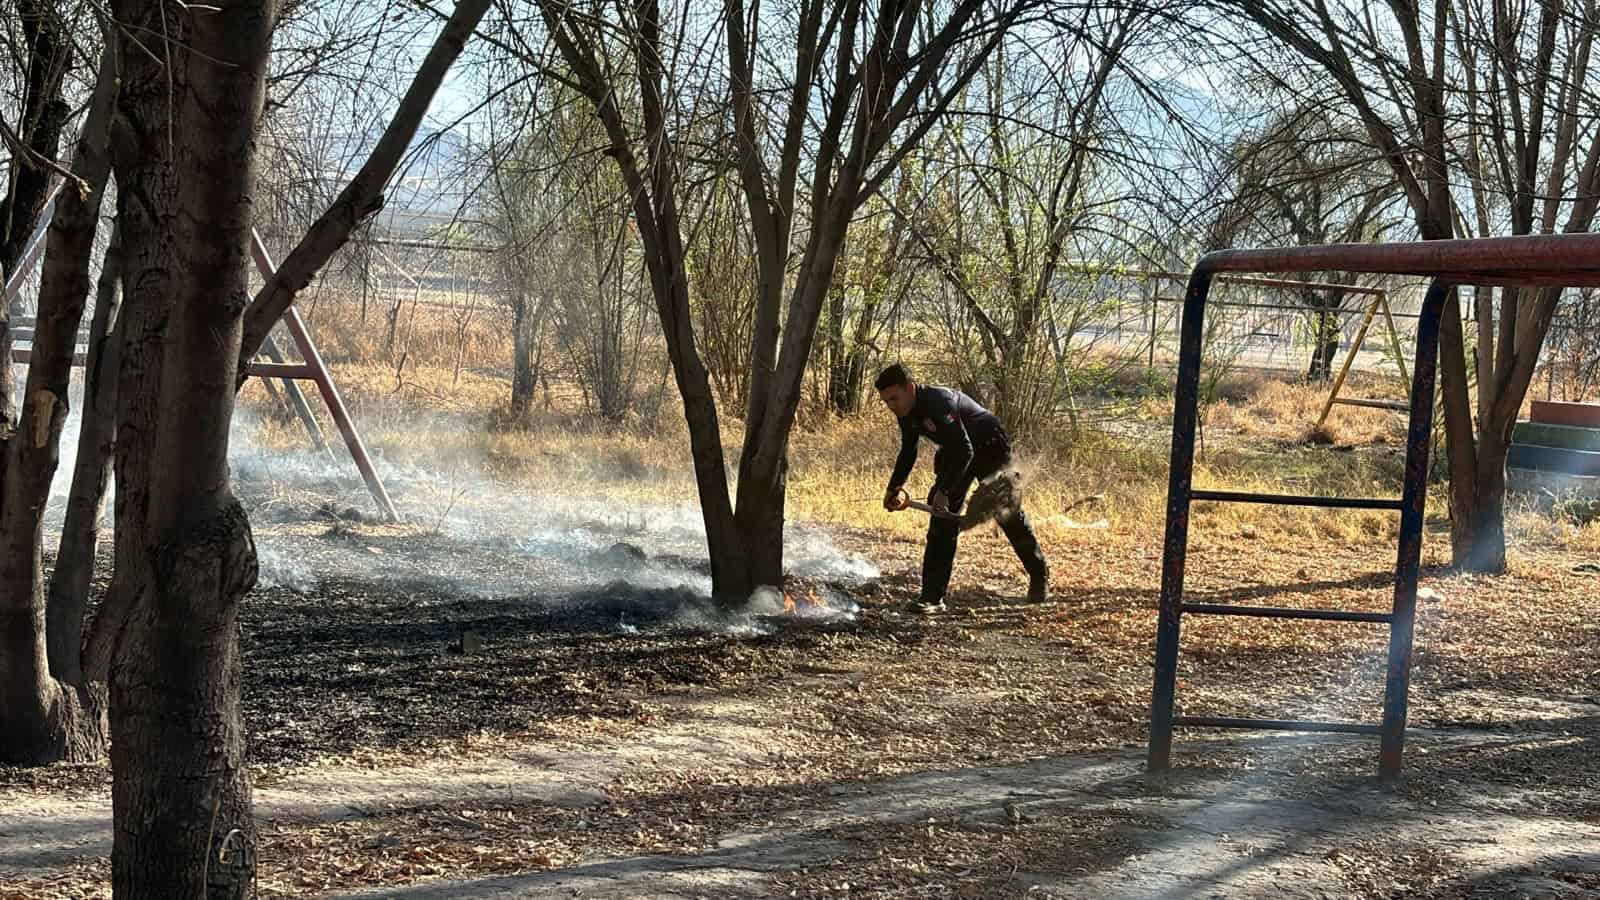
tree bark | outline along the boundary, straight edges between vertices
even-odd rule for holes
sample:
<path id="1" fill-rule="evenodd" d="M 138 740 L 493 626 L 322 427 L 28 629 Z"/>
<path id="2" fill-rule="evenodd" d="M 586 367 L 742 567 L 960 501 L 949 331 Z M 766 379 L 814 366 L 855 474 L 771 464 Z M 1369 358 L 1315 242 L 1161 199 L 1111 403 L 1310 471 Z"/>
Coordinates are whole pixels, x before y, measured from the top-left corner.
<path id="1" fill-rule="evenodd" d="M 115 482 L 113 542 L 115 561 L 111 586 L 94 617 L 85 651 L 85 679 L 104 683 L 109 681 L 113 650 L 148 573 L 145 564 L 148 482 L 156 428 L 154 396 L 161 378 L 163 334 L 173 286 L 178 173 L 168 138 L 180 132 L 169 99 L 187 88 L 187 70 L 151 56 L 137 39 L 119 31 L 112 46 L 121 80 L 111 144 L 113 168 L 117 183 L 117 216 L 123 296 L 120 313 L 113 469 Z M 170 47 L 185 47 L 189 16 L 173 16 L 163 23 L 160 11 L 136 0 L 120 0 L 114 8 L 118 23 L 171 35 Z"/>
<path id="2" fill-rule="evenodd" d="M 0 757 L 14 762 L 39 763 L 96 756 L 102 746 L 97 703 L 70 684 L 62 684 L 51 672 L 63 668 L 74 676 L 78 646 L 50 653 L 43 573 L 43 519 L 58 458 L 60 434 L 68 413 L 68 389 L 77 333 L 88 290 L 88 272 L 100 204 L 109 168 L 105 141 L 115 83 L 105 65 L 74 153 L 75 168 L 89 189 L 86 194 L 71 189 L 61 192 L 46 238 L 31 359 L 19 416 L 0 425 L 0 564 L 0 642 L 0 680 L 4 681 L 0 715 L 7 738 L 0 738 Z M 9 340 L 0 343 L 6 377 L 0 379 L 0 392 L 11 395 Z"/>
<path id="3" fill-rule="evenodd" d="M 510 412 L 512 420 L 519 424 L 525 423 L 531 413 L 536 382 L 536 374 L 533 369 L 532 356 L 532 323 L 535 318 L 529 308 L 531 300 L 523 293 L 519 293 L 512 301 L 513 323 L 513 358 Z"/>
<path id="4" fill-rule="evenodd" d="M 1333 362 L 1339 348 L 1339 336 L 1335 319 L 1330 307 L 1324 306 L 1315 312 L 1316 330 L 1307 377 L 1308 381 L 1330 381 L 1333 376 Z"/>
<path id="5" fill-rule="evenodd" d="M 146 178 L 118 178 L 129 204 L 169 207 L 179 215 L 159 217 L 163 230 L 140 236 L 138 263 L 159 270 L 149 251 L 164 245 L 170 308 L 159 347 L 159 378 L 139 377 L 122 401 L 153 425 L 143 472 L 145 513 L 135 554 L 117 562 L 143 572 L 116 642 L 110 681 L 114 818 L 113 887 L 117 898 L 244 897 L 250 891 L 256 852 L 239 698 L 238 611 L 241 600 L 256 582 L 257 566 L 249 524 L 230 488 L 227 453 L 245 307 L 255 180 L 255 145 L 277 0 L 247 0 L 186 20 L 187 40 L 171 40 L 166 69 L 183 77 L 168 89 L 173 102 L 166 118 L 145 118 L 167 105 L 142 78 L 121 116 L 139 138 L 172 127 L 176 141 L 132 144 L 117 168 Z M 118 3 L 118 21 L 136 23 L 149 7 L 128 10 Z M 124 65 L 136 51 L 123 46 Z M 123 231 L 131 251 L 134 230 Z"/>
<path id="6" fill-rule="evenodd" d="M 119 364 L 117 316 L 121 299 L 119 238 L 115 230 L 104 255 L 89 338 L 83 393 L 84 402 L 74 469 L 55 565 L 47 590 L 48 645 L 52 674 L 67 683 L 82 684 L 83 639 L 85 619 L 107 493 L 110 484 L 115 435 L 117 375 Z"/>
<path id="7" fill-rule="evenodd" d="M 1470 504 L 1452 504 L 1451 534 L 1452 566 L 1468 571 L 1492 573 L 1505 571 L 1506 551 L 1504 524 L 1504 504 L 1506 488 L 1505 466 L 1508 444 L 1496 435 L 1482 440 L 1478 444 L 1476 477 L 1459 492 L 1455 483 L 1450 484 L 1453 502 L 1459 493 L 1470 494 Z"/>

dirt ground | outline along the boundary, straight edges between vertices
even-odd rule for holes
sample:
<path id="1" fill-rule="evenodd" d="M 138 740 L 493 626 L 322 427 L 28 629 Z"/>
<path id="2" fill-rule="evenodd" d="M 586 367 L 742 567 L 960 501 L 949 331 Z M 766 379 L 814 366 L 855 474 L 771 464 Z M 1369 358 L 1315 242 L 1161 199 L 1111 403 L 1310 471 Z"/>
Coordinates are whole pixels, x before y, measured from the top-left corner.
<path id="1" fill-rule="evenodd" d="M 556 563 L 526 545 L 432 528 L 359 522 L 303 498 L 257 501 L 252 520 L 279 580 L 248 600 L 243 627 L 245 699 L 260 825 L 259 895 L 393 897 L 1600 897 L 1600 627 L 1592 613 L 1600 582 L 1593 559 L 1519 545 L 1510 575 L 1488 578 L 1424 572 L 1405 777 L 1395 786 L 1378 784 L 1374 738 L 1178 732 L 1175 773 L 1155 778 L 1142 772 L 1160 548 L 1157 536 L 1109 527 L 1049 532 L 1055 601 L 1024 606 L 1022 573 L 1002 540 L 987 532 L 965 538 L 949 612 L 925 621 L 900 612 L 915 590 L 919 543 L 870 531 L 833 531 L 838 549 L 876 564 L 880 577 L 796 579 L 789 592 L 828 601 L 835 616 L 752 615 L 726 621 L 668 582 L 633 577 L 641 564 L 694 574 L 693 558 L 593 556 Z M 1185 712 L 1376 721 L 1382 688 L 1382 626 L 1197 617 L 1186 625 L 1179 694 Z M 0 897 L 108 897 L 109 771 L 101 765 L 0 771 Z M 1383 608 L 1392 548 L 1317 546 L 1237 534 L 1197 540 L 1189 565 L 1192 597 L 1301 606 Z M 626 529 L 588 522 L 591 544 L 629 539 Z M 1447 541 L 1433 534 L 1427 561 L 1437 566 Z"/>

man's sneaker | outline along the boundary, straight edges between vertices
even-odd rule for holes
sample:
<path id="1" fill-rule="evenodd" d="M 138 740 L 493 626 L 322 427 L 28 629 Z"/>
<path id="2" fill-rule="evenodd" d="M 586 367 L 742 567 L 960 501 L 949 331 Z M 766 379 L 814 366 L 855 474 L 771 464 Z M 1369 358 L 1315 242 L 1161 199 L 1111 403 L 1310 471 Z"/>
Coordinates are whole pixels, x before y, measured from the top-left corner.
<path id="1" fill-rule="evenodd" d="M 910 603 L 910 611 L 916 614 L 925 616 L 937 614 L 945 611 L 946 607 L 943 601 L 932 602 L 919 600 Z"/>
<path id="2" fill-rule="evenodd" d="M 1027 598 L 1028 603 L 1036 604 L 1048 602 L 1049 596 L 1049 574 L 1048 569 L 1046 572 L 1032 576 L 1030 580 Z"/>

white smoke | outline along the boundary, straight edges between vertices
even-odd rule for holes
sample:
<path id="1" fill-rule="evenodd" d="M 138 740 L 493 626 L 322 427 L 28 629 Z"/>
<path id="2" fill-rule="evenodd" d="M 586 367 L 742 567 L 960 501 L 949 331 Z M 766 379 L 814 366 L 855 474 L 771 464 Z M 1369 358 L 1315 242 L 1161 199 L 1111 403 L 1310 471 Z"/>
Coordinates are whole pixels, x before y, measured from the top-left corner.
<path id="1" fill-rule="evenodd" d="M 408 522 L 428 533 L 411 547 L 372 546 L 361 538 L 364 523 L 375 521 L 375 505 L 342 445 L 331 451 L 265 449 L 253 443 L 254 422 L 242 410 L 233 428 L 231 458 L 235 482 L 255 524 L 261 585 L 312 594 L 326 580 L 340 578 L 428 582 L 465 595 L 584 605 L 572 617 L 602 616 L 621 631 L 649 628 L 712 630 L 738 634 L 765 633 L 784 608 L 782 593 L 773 588 L 758 592 L 743 609 L 732 612 L 712 602 L 703 519 L 691 506 L 632 502 L 627 505 L 581 490 L 540 492 L 500 482 L 462 461 L 432 468 L 375 458 L 374 462 L 394 502 Z M 841 550 L 825 532 L 804 524 L 790 524 L 786 534 L 786 565 L 793 576 L 847 588 L 879 575 L 869 561 Z M 794 617 L 818 620 L 852 620 L 859 609 L 841 590 L 825 590 L 825 605 L 797 602 Z M 306 538 L 306 522 L 323 522 L 332 539 Z M 303 552 L 306 540 L 316 541 L 314 555 Z"/>
<path id="2" fill-rule="evenodd" d="M 667 626 L 752 634 L 771 630 L 770 619 L 785 611 L 781 591 L 770 588 L 756 593 L 744 609 L 734 613 L 709 602 L 711 592 L 704 524 L 698 509 L 688 505 L 636 503 L 624 506 L 600 496 L 557 491 L 537 492 L 501 482 L 462 462 L 433 468 L 394 462 L 375 454 L 374 462 L 394 502 L 408 522 L 425 528 L 434 539 L 414 548 L 376 547 L 360 540 L 361 523 L 377 521 L 375 505 L 336 431 L 329 429 L 330 451 L 265 449 L 253 439 L 258 423 L 251 410 L 240 408 L 232 425 L 230 458 L 236 487 L 255 525 L 260 586 L 311 594 L 336 578 L 431 582 L 469 596 L 546 598 L 581 595 L 591 602 L 615 602 L 618 629 Z M 785 537 L 786 567 L 793 576 L 848 588 L 879 576 L 879 570 L 863 557 L 841 550 L 824 530 L 802 523 L 789 523 Z M 81 423 L 82 385 L 74 381 L 46 518 L 50 547 L 60 526 L 70 488 Z M 859 610 L 843 591 L 830 590 L 825 607 L 796 603 L 794 617 L 850 620 Z M 526 563 L 537 575 L 532 580 L 474 564 L 473 550 L 490 550 L 511 563 Z M 324 539 L 307 553 L 308 525 L 347 540 Z M 670 617 L 659 616 L 662 607 L 677 609 Z"/>

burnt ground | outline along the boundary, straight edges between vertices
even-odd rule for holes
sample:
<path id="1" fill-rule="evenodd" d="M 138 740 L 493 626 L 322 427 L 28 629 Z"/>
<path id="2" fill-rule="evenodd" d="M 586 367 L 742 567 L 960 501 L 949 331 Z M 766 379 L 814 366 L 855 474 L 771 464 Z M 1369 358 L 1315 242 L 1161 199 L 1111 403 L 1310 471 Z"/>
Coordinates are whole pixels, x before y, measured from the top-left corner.
<path id="1" fill-rule="evenodd" d="M 1047 533 L 1058 601 L 1034 608 L 1016 602 L 1023 586 L 1005 543 L 984 532 L 966 538 L 950 613 L 921 621 L 898 611 L 914 592 L 917 544 L 864 531 L 834 535 L 839 546 L 875 560 L 887 575 L 862 582 L 813 577 L 789 586 L 854 615 L 722 614 L 698 598 L 693 561 L 665 550 L 606 555 L 607 542 L 643 538 L 592 522 L 578 552 L 431 527 L 375 525 L 292 503 L 256 517 L 269 581 L 244 608 L 245 704 L 261 825 L 262 896 L 808 896 L 1600 896 L 1600 778 L 1593 765 L 1600 733 L 1600 631 L 1591 614 L 1600 582 L 1584 560 L 1558 550 L 1521 546 L 1511 575 L 1484 579 L 1428 570 L 1419 622 L 1407 775 L 1396 787 L 1376 785 L 1371 738 L 1178 735 L 1176 775 L 1156 779 L 1141 773 L 1159 547 L 1145 534 Z M 1384 639 L 1377 626 L 1222 619 L 1186 623 L 1179 698 L 1188 712 L 1376 721 Z M 0 770 L 0 897 L 104 897 L 109 843 L 106 769 Z M 1198 542 L 1190 564 L 1192 590 L 1222 600 L 1382 608 L 1389 547 L 1305 548 L 1238 537 Z"/>

